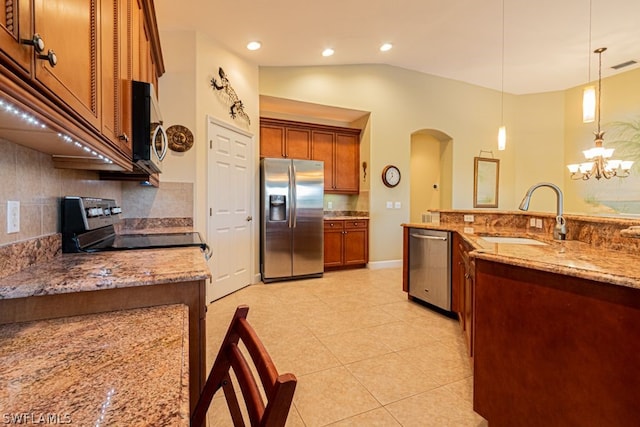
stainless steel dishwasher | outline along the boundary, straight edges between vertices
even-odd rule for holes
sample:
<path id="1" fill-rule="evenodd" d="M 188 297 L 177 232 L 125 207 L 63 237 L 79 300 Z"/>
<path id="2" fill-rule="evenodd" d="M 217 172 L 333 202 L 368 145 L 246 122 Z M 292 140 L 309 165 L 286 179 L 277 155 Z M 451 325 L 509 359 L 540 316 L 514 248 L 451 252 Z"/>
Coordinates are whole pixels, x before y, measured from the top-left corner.
<path id="1" fill-rule="evenodd" d="M 415 228 L 410 228 L 409 233 L 410 238 L 409 247 L 409 295 L 447 311 L 451 311 L 451 233 L 446 231 L 430 230 Z"/>

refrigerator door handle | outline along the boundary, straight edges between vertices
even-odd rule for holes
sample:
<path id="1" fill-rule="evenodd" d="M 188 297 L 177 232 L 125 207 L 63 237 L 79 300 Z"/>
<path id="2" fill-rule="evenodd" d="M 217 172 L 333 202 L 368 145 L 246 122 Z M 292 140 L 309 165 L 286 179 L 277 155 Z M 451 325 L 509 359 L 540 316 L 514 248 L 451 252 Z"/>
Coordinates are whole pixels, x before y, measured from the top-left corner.
<path id="1" fill-rule="evenodd" d="M 289 164 L 288 169 L 288 193 L 289 203 L 288 210 L 289 216 L 288 227 L 291 228 L 293 227 L 293 206 L 294 200 L 292 196 L 293 196 L 293 189 L 292 166 L 293 165 Z"/>
<path id="2" fill-rule="evenodd" d="M 295 163 L 292 166 L 291 182 L 292 196 L 291 200 L 292 206 L 292 228 L 296 228 L 297 224 L 297 191 L 296 172 Z"/>

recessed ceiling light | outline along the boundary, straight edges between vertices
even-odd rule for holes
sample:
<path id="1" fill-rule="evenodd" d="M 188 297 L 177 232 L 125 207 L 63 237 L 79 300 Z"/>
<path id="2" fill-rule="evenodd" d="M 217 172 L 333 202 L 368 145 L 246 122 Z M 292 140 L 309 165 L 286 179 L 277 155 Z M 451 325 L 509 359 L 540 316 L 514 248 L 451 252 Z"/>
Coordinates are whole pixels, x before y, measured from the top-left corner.
<path id="1" fill-rule="evenodd" d="M 385 52 L 391 50 L 393 46 L 391 43 L 385 43 L 380 46 L 380 51 Z"/>
<path id="2" fill-rule="evenodd" d="M 334 50 L 331 48 L 326 48 L 322 53 L 323 56 L 326 57 L 332 56 L 334 54 Z"/>
<path id="3" fill-rule="evenodd" d="M 247 44 L 247 49 L 253 51 L 257 50 L 261 48 L 261 43 L 258 41 L 252 41 Z"/>

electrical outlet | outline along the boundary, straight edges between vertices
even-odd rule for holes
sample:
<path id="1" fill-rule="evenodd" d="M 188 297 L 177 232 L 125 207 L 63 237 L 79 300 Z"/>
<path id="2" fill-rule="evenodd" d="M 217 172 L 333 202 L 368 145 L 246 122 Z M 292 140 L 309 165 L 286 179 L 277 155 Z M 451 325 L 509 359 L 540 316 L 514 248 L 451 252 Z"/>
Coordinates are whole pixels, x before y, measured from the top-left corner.
<path id="1" fill-rule="evenodd" d="M 16 233 L 20 231 L 20 201 L 7 201 L 7 233 Z"/>
<path id="2" fill-rule="evenodd" d="M 474 232 L 474 228 L 472 227 L 464 227 L 463 232 L 466 234 L 473 234 Z"/>
<path id="3" fill-rule="evenodd" d="M 400 209 L 401 207 L 401 202 L 397 201 L 396 201 L 394 205 L 395 209 Z"/>
<path id="4" fill-rule="evenodd" d="M 535 227 L 536 225 L 536 219 L 534 218 L 530 218 L 529 225 L 531 227 Z"/>
<path id="5" fill-rule="evenodd" d="M 333 208 L 333 203 L 330 201 L 327 202 L 327 207 L 329 210 Z"/>
<path id="6" fill-rule="evenodd" d="M 543 223 L 542 219 L 536 219 L 535 227 L 541 229 L 543 225 Z"/>
<path id="7" fill-rule="evenodd" d="M 386 204 L 386 208 L 388 209 L 392 209 L 393 207 L 393 202 L 391 201 L 387 201 Z"/>
<path id="8" fill-rule="evenodd" d="M 474 215 L 464 215 L 464 222 L 474 222 Z"/>

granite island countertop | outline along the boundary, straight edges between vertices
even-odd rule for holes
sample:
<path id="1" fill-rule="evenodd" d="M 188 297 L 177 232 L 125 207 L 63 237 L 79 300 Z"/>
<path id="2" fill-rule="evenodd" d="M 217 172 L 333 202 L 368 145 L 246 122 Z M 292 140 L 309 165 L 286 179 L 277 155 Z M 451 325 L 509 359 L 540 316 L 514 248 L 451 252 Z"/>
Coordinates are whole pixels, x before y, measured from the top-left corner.
<path id="1" fill-rule="evenodd" d="M 21 417 L 21 424 L 122 425 L 189 425 L 188 310 L 186 305 L 176 304 L 153 307 L 4 325 L 0 326 L 0 393 L 0 405 L 5 421 Z"/>
<path id="2" fill-rule="evenodd" d="M 475 249 L 469 255 L 481 259 L 554 273 L 622 286 L 640 289 L 640 256 L 629 252 L 606 250 L 577 240 L 555 241 L 548 234 L 532 233 L 513 228 L 485 226 L 464 226 L 457 224 L 405 223 L 402 227 L 408 227 L 449 231 L 455 231 Z M 546 245 L 534 245 L 499 243 L 491 243 L 481 238 L 484 236 L 507 236 L 532 238 L 546 243 Z"/>
<path id="3" fill-rule="evenodd" d="M 209 279 L 211 275 L 202 251 L 196 247 L 170 248 L 111 251 L 92 253 L 61 254 L 49 262 L 36 264 L 17 273 L 0 279 L 0 299 L 6 299 L 89 291 L 201 280 Z"/>

